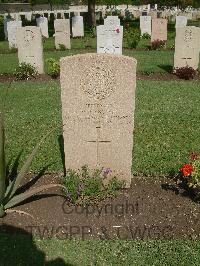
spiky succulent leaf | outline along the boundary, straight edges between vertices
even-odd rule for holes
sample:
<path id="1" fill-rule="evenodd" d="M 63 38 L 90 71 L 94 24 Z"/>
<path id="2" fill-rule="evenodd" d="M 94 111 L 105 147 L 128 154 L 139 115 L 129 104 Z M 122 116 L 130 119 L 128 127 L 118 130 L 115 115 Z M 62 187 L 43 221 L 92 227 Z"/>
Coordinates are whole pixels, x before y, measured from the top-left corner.
<path id="1" fill-rule="evenodd" d="M 19 173 L 16 177 L 12 182 L 9 188 L 6 193 L 6 202 L 10 202 L 9 201 L 14 195 L 17 189 L 21 183 L 23 179 L 27 173 L 34 158 L 38 151 L 40 147 L 48 136 L 54 131 L 54 129 L 47 133 L 47 135 L 42 138 L 42 139 L 36 146 L 33 150 L 31 154 L 30 154 L 28 158 L 22 167 Z"/>
<path id="2" fill-rule="evenodd" d="M 6 170 L 5 155 L 5 151 L 4 147 L 5 143 L 5 137 L 4 128 L 3 115 L 0 109 L 0 204 L 2 204 L 5 195 L 6 185 Z"/>
<path id="3" fill-rule="evenodd" d="M 60 184 L 46 184 L 48 185 L 43 185 L 39 187 L 35 188 L 34 188 L 31 190 L 20 194 L 13 197 L 4 207 L 6 209 L 12 208 L 13 207 L 26 200 L 32 196 L 41 192 L 48 189 L 56 187 L 59 187 L 66 190 L 66 187 Z"/>

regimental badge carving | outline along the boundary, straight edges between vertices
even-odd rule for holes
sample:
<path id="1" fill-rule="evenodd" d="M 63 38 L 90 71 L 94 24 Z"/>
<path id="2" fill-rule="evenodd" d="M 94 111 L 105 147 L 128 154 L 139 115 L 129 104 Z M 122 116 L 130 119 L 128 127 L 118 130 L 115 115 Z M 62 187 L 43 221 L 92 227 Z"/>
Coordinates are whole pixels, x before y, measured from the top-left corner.
<path id="1" fill-rule="evenodd" d="M 34 32 L 30 30 L 27 30 L 26 33 L 25 37 L 24 35 L 24 40 L 25 46 L 30 46 L 31 45 L 33 40 L 34 40 Z"/>
<path id="2" fill-rule="evenodd" d="M 96 63 L 90 68 L 86 71 L 84 76 L 81 81 L 81 85 L 83 90 L 89 97 L 94 98 L 94 100 L 102 100 L 108 97 L 112 94 L 116 87 L 112 84 L 115 84 L 115 74 L 109 68 L 105 68 L 103 63 L 99 61 L 100 62 Z"/>
<path id="3" fill-rule="evenodd" d="M 191 42 L 192 40 L 192 30 L 190 29 L 186 29 L 185 32 L 184 41 L 187 42 Z"/>

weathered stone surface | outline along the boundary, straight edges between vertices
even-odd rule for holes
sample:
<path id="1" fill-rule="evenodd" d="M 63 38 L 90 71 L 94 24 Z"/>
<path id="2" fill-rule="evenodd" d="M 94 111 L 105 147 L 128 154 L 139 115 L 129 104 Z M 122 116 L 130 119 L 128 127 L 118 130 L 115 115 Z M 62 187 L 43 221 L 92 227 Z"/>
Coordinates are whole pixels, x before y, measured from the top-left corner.
<path id="1" fill-rule="evenodd" d="M 72 17 L 72 33 L 73 37 L 84 37 L 84 30 L 83 17 L 81 16 L 76 16 Z"/>
<path id="2" fill-rule="evenodd" d="M 38 72 L 40 74 L 44 73 L 43 53 L 42 38 L 41 32 L 39 28 L 34 26 L 26 26 L 28 27 L 18 28 L 17 33 L 18 55 L 19 63 L 25 62 L 34 66 Z"/>
<path id="3" fill-rule="evenodd" d="M 42 35 L 47 38 L 49 38 L 48 29 L 48 19 L 45 17 L 40 17 L 36 19 L 37 25 L 41 30 Z"/>
<path id="4" fill-rule="evenodd" d="M 176 16 L 176 28 L 185 27 L 187 26 L 187 17 L 183 16 Z"/>
<path id="5" fill-rule="evenodd" d="M 18 28 L 22 27 L 22 21 L 10 21 L 8 22 L 7 23 L 8 39 L 9 43 L 9 47 L 10 49 L 13 48 L 17 48 L 17 44 L 16 33 Z"/>
<path id="6" fill-rule="evenodd" d="M 179 68 L 189 66 L 187 67 L 192 67 L 194 70 L 198 69 L 199 62 L 200 42 L 200 28 L 192 26 L 188 26 L 180 28 L 176 31 L 175 47 L 174 64 L 174 68 Z"/>
<path id="7" fill-rule="evenodd" d="M 150 11 L 148 14 L 149 17 L 150 15 L 152 19 L 157 19 L 157 11 Z"/>
<path id="8" fill-rule="evenodd" d="M 145 34 L 146 33 L 150 35 L 151 37 L 151 16 L 140 16 L 140 25 L 141 35 Z"/>
<path id="9" fill-rule="evenodd" d="M 122 54 L 123 31 L 123 27 L 121 26 L 120 25 L 120 21 L 117 16 L 108 16 L 104 21 L 104 25 L 101 25 L 97 27 L 97 53 L 99 53 L 118 54 L 118 55 Z"/>
<path id="10" fill-rule="evenodd" d="M 152 30 L 151 41 L 160 40 L 167 41 L 167 20 L 165 19 L 153 19 L 152 22 Z"/>
<path id="11" fill-rule="evenodd" d="M 60 45 L 64 45 L 66 49 L 71 49 L 70 38 L 70 20 L 68 19 L 57 19 L 54 21 L 55 37 L 55 43 L 56 49 L 59 49 L 60 47 Z"/>
<path id="12" fill-rule="evenodd" d="M 87 165 L 92 169 L 101 167 L 106 168 L 111 168 L 114 174 L 120 179 L 126 180 L 127 187 L 130 185 L 132 174 L 131 175 L 133 140 L 134 119 L 135 99 L 136 77 L 136 68 L 137 62 L 135 59 L 124 56 L 111 55 L 105 54 L 82 54 L 84 55 L 68 56 L 61 59 L 61 86 L 62 112 L 64 136 L 65 163 L 66 169 L 80 169 L 83 165 Z"/>

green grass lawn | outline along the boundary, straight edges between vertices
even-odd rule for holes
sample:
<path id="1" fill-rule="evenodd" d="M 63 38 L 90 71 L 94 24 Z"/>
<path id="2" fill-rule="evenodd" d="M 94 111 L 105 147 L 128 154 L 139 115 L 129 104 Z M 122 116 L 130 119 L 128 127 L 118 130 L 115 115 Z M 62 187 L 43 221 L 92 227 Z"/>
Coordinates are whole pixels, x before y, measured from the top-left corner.
<path id="1" fill-rule="evenodd" d="M 122 241 L 118 240 L 114 241 L 90 241 L 72 240 L 44 239 L 32 238 L 28 236 L 9 236 L 5 234 L 1 234 L 0 242 L 1 246 L 0 254 L 1 258 L 0 260 L 2 266 L 18 265 L 25 266 L 38 265 L 36 266 L 49 265 L 62 266 L 66 265 L 71 266 L 77 266 L 81 265 L 86 266 L 90 265 L 107 266 L 133 265 L 138 266 L 162 265 L 167 266 L 171 265 L 176 266 L 182 265 L 186 266 L 191 265 L 195 266 L 200 265 L 200 255 L 199 251 L 200 247 L 200 242 L 194 241 Z"/>
<path id="2" fill-rule="evenodd" d="M 173 56 L 174 52 L 172 51 L 141 51 L 131 50 L 125 49 L 123 53 L 125 55 L 133 57 L 137 59 L 138 60 L 138 64 L 137 71 L 141 73 L 163 73 L 169 70 L 173 67 Z M 14 71 L 18 65 L 17 53 L 12 53 L 10 54 L 0 54 L 0 74 L 13 74 Z M 95 50 L 93 49 L 73 49 L 75 50 L 65 51 L 47 51 L 44 53 L 45 67 L 45 72 L 47 72 L 47 68 L 46 59 L 50 58 L 54 58 L 58 60 L 62 57 L 64 57 L 70 55 L 91 52 L 95 52 Z"/>
<path id="3" fill-rule="evenodd" d="M 200 108 L 199 104 L 200 100 L 200 88 L 199 81 L 184 82 L 182 81 L 138 81 L 137 86 L 135 124 L 133 159 L 133 171 L 134 175 L 167 175 L 172 171 L 177 171 L 182 163 L 186 161 L 189 151 L 193 150 L 200 153 L 200 126 L 199 122 L 200 112 Z M 56 132 L 47 140 L 40 153 L 34 161 L 32 167 L 32 171 L 38 171 L 47 164 L 51 164 L 47 170 L 51 172 L 62 172 L 63 170 L 59 146 L 59 137 L 62 133 L 60 94 L 60 87 L 58 82 L 54 81 L 46 83 L 13 83 L 9 89 L 6 84 L 0 84 L 0 95 L 5 99 L 7 147 L 8 161 L 13 159 L 24 148 L 23 159 L 31 151 L 33 147 L 47 131 L 53 127 L 57 128 Z"/>

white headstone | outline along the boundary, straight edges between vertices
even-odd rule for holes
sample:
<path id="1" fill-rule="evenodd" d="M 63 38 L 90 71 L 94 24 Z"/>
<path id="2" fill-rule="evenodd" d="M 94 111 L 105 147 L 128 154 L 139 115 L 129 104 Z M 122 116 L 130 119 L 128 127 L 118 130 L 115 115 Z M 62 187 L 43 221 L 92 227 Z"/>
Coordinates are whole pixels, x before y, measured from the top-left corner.
<path id="1" fill-rule="evenodd" d="M 31 21 L 32 19 L 32 12 L 27 12 L 25 16 L 28 21 Z"/>
<path id="2" fill-rule="evenodd" d="M 120 21 L 117 16 L 108 16 L 104 21 L 104 25 L 101 25 L 97 27 L 97 53 L 101 53 L 116 54 L 121 55 L 122 53 L 123 32 L 123 28 L 124 27 L 120 26 Z"/>
<path id="3" fill-rule="evenodd" d="M 185 27 L 187 26 L 187 17 L 183 16 L 176 16 L 176 28 Z"/>
<path id="4" fill-rule="evenodd" d="M 61 90 L 63 130 L 66 169 L 76 170 L 87 164 L 90 169 L 111 168 L 112 174 L 122 180 L 126 180 L 126 187 L 130 186 L 132 175 L 131 171 L 132 163 L 133 138 L 134 122 L 135 97 L 136 79 L 136 68 L 137 62 L 134 58 L 122 56 L 103 54 L 91 54 L 85 54 L 65 57 L 61 59 Z"/>
<path id="5" fill-rule="evenodd" d="M 55 20 L 54 20 L 55 38 L 55 43 L 56 49 L 59 49 L 60 47 L 60 45 L 64 45 L 66 49 L 70 49 L 71 48 L 70 41 L 70 20 L 68 19 L 57 19 Z"/>
<path id="6" fill-rule="evenodd" d="M 84 30 L 83 17 L 81 16 L 76 16 L 72 17 L 72 33 L 73 37 L 84 37 Z"/>
<path id="7" fill-rule="evenodd" d="M 4 31 L 5 39 L 8 39 L 8 36 L 7 23 L 14 20 L 10 19 L 12 18 L 5 18 L 3 24 L 4 22 Z"/>
<path id="8" fill-rule="evenodd" d="M 9 48 L 17 48 L 17 42 L 16 37 L 17 29 L 21 27 L 22 27 L 22 21 L 11 21 L 7 23 L 8 38 L 9 44 Z"/>
<path id="9" fill-rule="evenodd" d="M 42 38 L 41 32 L 39 28 L 34 26 L 28 26 L 21 28 L 17 29 L 17 37 L 18 51 L 18 55 L 19 63 L 25 63 L 30 64 L 34 66 L 38 72 L 40 74 L 44 73 L 43 53 Z"/>
<path id="10" fill-rule="evenodd" d="M 185 26 L 187 27 L 182 27 L 177 30 L 176 33 L 175 47 L 174 64 L 174 68 L 188 67 L 192 67 L 194 70 L 198 69 L 199 63 L 200 43 L 200 28 L 192 26 Z"/>
<path id="11" fill-rule="evenodd" d="M 18 13 L 14 13 L 13 16 L 14 14 L 14 19 L 17 21 L 21 20 L 20 14 Z"/>
<path id="12" fill-rule="evenodd" d="M 40 17 L 36 19 L 37 25 L 41 30 L 42 35 L 47 38 L 49 37 L 48 30 L 48 21 L 46 17 Z"/>
<path id="13" fill-rule="evenodd" d="M 140 25 L 141 35 L 145 34 L 146 33 L 150 35 L 151 37 L 151 16 L 140 16 Z"/>

